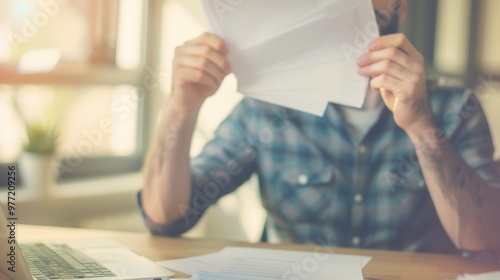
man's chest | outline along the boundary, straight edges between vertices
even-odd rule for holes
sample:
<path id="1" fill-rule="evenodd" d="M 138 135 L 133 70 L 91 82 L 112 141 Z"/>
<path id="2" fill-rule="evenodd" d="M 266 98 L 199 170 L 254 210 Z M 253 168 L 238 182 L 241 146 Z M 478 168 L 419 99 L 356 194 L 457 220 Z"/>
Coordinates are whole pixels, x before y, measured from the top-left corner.
<path id="1" fill-rule="evenodd" d="M 258 148 L 258 171 L 265 207 L 286 220 L 295 222 L 328 221 L 341 219 L 358 220 L 360 224 L 367 218 L 374 216 L 382 223 L 392 224 L 400 222 L 402 217 L 409 216 L 428 193 L 412 143 L 405 135 L 396 130 L 374 131 L 357 144 L 341 129 L 320 124 L 312 125 L 306 127 L 295 125 L 281 131 L 274 131 Z"/>

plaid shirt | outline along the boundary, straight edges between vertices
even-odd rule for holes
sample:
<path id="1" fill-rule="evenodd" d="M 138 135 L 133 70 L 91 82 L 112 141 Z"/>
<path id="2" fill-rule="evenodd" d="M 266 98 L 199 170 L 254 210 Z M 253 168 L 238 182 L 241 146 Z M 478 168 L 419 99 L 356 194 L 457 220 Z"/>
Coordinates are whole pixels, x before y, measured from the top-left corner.
<path id="1" fill-rule="evenodd" d="M 187 210 L 187 214 L 179 220 L 167 225 L 157 225 L 145 217 L 146 223 L 153 233 L 168 235 L 180 235 L 193 226 L 207 207 L 219 198 L 240 186 L 254 173 L 258 174 L 263 205 L 268 212 L 267 227 L 268 241 L 275 242 L 310 243 L 350 247 L 448 253 L 455 252 L 455 248 L 441 225 L 421 171 L 412 142 L 404 131 L 396 125 L 391 112 L 385 106 L 377 121 L 360 141 L 352 137 L 337 104 L 330 104 L 323 118 L 249 99 L 244 99 L 217 129 L 215 136 L 192 162 L 193 195 L 190 205 L 180 206 Z M 492 158 L 494 150 L 488 124 L 477 98 L 468 91 L 457 88 L 435 88 L 429 90 L 429 97 L 436 121 L 465 160 L 480 176 L 492 183 L 492 187 L 497 187 L 500 180 Z"/>

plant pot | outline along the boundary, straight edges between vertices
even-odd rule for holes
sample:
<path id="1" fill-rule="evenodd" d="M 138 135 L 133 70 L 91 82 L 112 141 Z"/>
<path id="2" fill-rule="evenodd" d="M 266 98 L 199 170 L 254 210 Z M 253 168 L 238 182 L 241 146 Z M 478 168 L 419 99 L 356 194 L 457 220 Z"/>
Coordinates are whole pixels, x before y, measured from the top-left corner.
<path id="1" fill-rule="evenodd" d="M 36 195 L 49 196 L 53 191 L 58 173 L 57 162 L 58 164 L 58 157 L 54 154 L 46 154 L 23 152 L 19 160 L 19 170 L 22 181 L 22 189 L 26 192 Z"/>

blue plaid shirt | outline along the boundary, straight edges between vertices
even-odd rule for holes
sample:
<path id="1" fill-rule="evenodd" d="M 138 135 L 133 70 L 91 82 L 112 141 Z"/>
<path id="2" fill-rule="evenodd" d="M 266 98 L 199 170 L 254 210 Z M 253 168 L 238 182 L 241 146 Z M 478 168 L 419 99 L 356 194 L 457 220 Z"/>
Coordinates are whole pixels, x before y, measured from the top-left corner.
<path id="1" fill-rule="evenodd" d="M 268 213 L 267 226 L 268 241 L 323 244 L 350 247 L 449 253 L 455 252 L 455 248 L 441 225 L 421 171 L 413 145 L 405 132 L 396 125 L 391 112 L 385 106 L 377 121 L 360 141 L 352 137 L 337 105 L 330 105 L 323 118 L 246 98 L 234 110 L 218 129 L 213 139 L 204 148 L 200 155 L 192 160 L 192 171 L 193 193 L 190 205 L 181 205 L 187 212 L 185 216 L 177 221 L 166 225 L 155 224 L 145 216 L 146 223 L 153 233 L 167 235 L 179 235 L 191 228 L 198 220 L 206 208 L 224 195 L 236 189 L 254 173 L 258 174 L 263 204 Z M 492 183 L 492 187 L 498 187 L 499 176 L 492 158 L 494 149 L 487 121 L 476 96 L 460 88 L 430 88 L 429 97 L 436 121 L 465 160 L 479 175 Z"/>

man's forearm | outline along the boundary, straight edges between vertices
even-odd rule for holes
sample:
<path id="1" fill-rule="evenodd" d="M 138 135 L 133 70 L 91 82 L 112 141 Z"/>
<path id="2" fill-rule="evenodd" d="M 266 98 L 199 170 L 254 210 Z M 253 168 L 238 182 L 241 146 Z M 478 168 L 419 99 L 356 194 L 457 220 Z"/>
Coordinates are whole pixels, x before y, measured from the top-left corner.
<path id="1" fill-rule="evenodd" d="M 145 166 L 144 175 L 145 176 L 142 194 L 142 203 L 145 211 L 151 220 L 158 223 L 167 223 L 175 220 L 179 218 L 184 214 L 179 206 L 180 204 L 188 205 L 191 194 L 191 182 L 190 159 L 189 152 L 194 128 L 197 120 L 198 110 L 192 111 L 187 111 L 178 106 L 175 100 L 171 99 L 164 112 L 157 136 L 153 143 Z"/>
<path id="2" fill-rule="evenodd" d="M 171 99 L 164 113 L 158 132 L 158 136 L 153 144 L 145 166 L 145 176 L 142 196 L 142 205 L 149 218 L 154 222 L 161 224 L 172 222 L 182 217 L 187 209 L 180 207 L 182 205 L 190 205 L 189 201 L 191 197 L 191 184 L 190 151 L 191 141 L 199 110 L 206 99 L 214 94 L 220 86 L 225 76 L 231 72 L 231 68 L 227 59 L 228 49 L 222 39 L 212 34 L 204 33 L 196 38 L 186 42 L 181 46 L 176 47 L 174 57 L 172 61 L 172 92 Z"/>
<path id="3" fill-rule="evenodd" d="M 414 144 L 427 185 L 442 224 L 455 245 L 461 249 L 476 250 L 498 249 L 500 245 L 500 225 L 498 218 L 500 214 L 500 191 L 493 188 L 475 172 L 464 160 L 441 131 L 433 125 L 429 125 L 429 129 L 409 134 Z"/>

